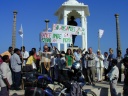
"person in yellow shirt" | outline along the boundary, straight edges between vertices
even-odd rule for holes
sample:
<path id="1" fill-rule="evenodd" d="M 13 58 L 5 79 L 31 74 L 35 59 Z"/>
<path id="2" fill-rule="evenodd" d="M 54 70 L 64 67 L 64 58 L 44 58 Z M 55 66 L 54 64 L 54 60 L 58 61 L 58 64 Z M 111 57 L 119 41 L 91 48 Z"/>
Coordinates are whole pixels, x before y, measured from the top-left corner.
<path id="1" fill-rule="evenodd" d="M 32 68 L 35 69 L 36 69 L 36 64 L 35 66 L 36 59 L 34 57 L 34 52 L 33 51 L 29 51 L 31 52 L 28 54 L 30 54 L 28 59 L 26 63 L 26 66 L 31 65 L 32 65 Z"/>
<path id="2" fill-rule="evenodd" d="M 36 61 L 35 64 L 36 62 L 37 71 L 40 71 L 38 72 L 42 71 L 40 69 L 40 63 L 39 65 L 40 61 L 40 56 L 39 52 L 36 52 L 36 48 L 33 48 L 30 50 L 34 52 L 34 57 Z"/>
<path id="3" fill-rule="evenodd" d="M 10 58 L 12 54 L 13 49 L 14 48 L 10 47 L 9 46 L 8 51 L 6 51 L 0 55 L 3 57 L 4 55 L 8 55 L 9 57 Z"/>

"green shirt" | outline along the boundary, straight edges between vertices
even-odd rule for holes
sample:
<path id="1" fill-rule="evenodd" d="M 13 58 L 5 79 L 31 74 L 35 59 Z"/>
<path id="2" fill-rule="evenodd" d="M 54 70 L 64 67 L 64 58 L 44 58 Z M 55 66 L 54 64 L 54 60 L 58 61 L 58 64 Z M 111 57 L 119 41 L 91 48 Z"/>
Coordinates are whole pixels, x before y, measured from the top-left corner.
<path id="1" fill-rule="evenodd" d="M 71 66 L 73 62 L 73 58 L 72 55 L 67 55 L 65 56 L 66 60 L 68 66 Z"/>

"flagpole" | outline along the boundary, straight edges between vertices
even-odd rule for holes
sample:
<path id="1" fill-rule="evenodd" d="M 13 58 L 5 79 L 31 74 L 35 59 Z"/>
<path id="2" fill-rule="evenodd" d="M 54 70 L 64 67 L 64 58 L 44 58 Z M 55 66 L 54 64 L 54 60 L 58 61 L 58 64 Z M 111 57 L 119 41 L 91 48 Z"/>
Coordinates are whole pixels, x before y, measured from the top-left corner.
<path id="1" fill-rule="evenodd" d="M 23 69 L 23 66 L 25 66 L 23 58 L 23 36 L 22 38 L 22 64 L 21 68 Z M 24 89 L 24 82 L 22 78 L 22 89 Z M 21 71 L 22 73 L 22 70 Z"/>
<path id="2" fill-rule="evenodd" d="M 22 54 L 23 52 L 23 37 L 22 39 Z M 23 55 L 22 57 L 22 62 L 23 60 Z"/>
<path id="3" fill-rule="evenodd" d="M 99 31 L 98 34 L 98 50 L 100 50 L 100 42 Z"/>
<path id="4" fill-rule="evenodd" d="M 40 42 L 40 51 L 41 49 L 41 40 Z"/>
<path id="5" fill-rule="evenodd" d="M 22 63 L 23 61 L 23 44 L 24 46 L 23 41 L 23 36 L 24 38 L 23 34 L 23 30 L 22 25 L 21 23 L 21 28 L 20 28 L 22 41 Z"/>
<path id="6" fill-rule="evenodd" d="M 40 48 L 41 51 L 41 34 L 40 32 L 39 36 Z"/>
<path id="7" fill-rule="evenodd" d="M 25 66 L 23 60 L 23 44 L 24 46 L 23 41 L 23 36 L 24 38 L 23 33 L 23 32 L 22 23 L 19 31 L 19 33 L 22 39 L 22 45 L 21 43 L 22 46 L 21 51 L 22 49 L 22 53 L 21 56 L 22 54 L 21 60 L 22 58 L 22 66 L 21 67 Z M 24 83 L 22 78 L 22 89 L 24 89 Z M 22 70 L 21 69 L 21 71 L 22 71 Z"/>

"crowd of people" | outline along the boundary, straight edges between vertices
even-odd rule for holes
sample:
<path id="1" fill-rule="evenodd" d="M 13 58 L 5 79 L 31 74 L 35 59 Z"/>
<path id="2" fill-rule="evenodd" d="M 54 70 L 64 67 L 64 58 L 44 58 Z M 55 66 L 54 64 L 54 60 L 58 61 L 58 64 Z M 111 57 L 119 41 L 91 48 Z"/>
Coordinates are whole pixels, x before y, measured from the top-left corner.
<path id="1" fill-rule="evenodd" d="M 37 53 L 36 48 L 32 48 L 31 51 L 27 52 L 24 45 L 20 49 L 16 48 L 13 50 L 12 46 L 7 49 L 9 50 L 1 54 L 0 55 L 0 88 L 1 86 L 0 96 L 9 96 L 9 89 L 14 90 L 21 90 L 20 85 L 21 87 L 21 84 L 22 72 L 25 67 L 23 66 L 27 66 L 26 69 L 28 72 L 31 65 L 31 70 L 35 70 L 43 74 L 47 74 L 48 75 L 54 80 L 58 80 L 61 73 L 63 69 L 67 68 L 71 68 L 72 64 L 75 62 L 79 62 L 81 65 L 81 70 L 84 76 L 86 84 L 95 86 L 96 81 L 97 82 L 102 82 L 103 80 L 108 81 L 110 81 L 110 87 L 112 96 L 117 96 L 116 88 L 117 82 L 121 82 L 121 75 L 123 71 L 125 74 L 124 84 L 125 83 L 124 89 L 124 93 L 128 91 L 128 48 L 126 49 L 126 53 L 123 58 L 120 50 L 117 53 L 117 58 L 113 53 L 113 49 L 111 48 L 109 49 L 109 53 L 105 51 L 103 55 L 100 50 L 97 50 L 97 53 L 94 53 L 92 48 L 90 46 L 87 51 L 79 49 L 73 49 L 67 48 L 67 52 L 63 51 L 59 51 L 56 47 L 51 46 L 51 48 L 44 44 L 43 51 L 39 50 Z M 124 70 L 122 70 L 122 66 L 125 66 Z M 36 65 L 35 66 L 35 67 L 32 66 Z"/>

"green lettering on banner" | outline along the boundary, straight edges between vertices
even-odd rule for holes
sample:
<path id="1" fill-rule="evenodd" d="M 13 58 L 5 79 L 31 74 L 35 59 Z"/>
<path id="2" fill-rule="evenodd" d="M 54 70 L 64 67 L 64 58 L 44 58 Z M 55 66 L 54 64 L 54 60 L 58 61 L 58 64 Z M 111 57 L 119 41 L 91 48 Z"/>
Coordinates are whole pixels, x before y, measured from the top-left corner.
<path id="1" fill-rule="evenodd" d="M 54 24 L 53 28 L 53 32 L 60 32 L 58 31 L 63 32 L 68 32 L 78 35 L 82 35 L 84 33 L 85 29 L 85 28 L 75 26 L 67 25 L 58 24 Z"/>
<path id="2" fill-rule="evenodd" d="M 51 43 L 51 38 L 42 38 L 42 41 L 46 43 Z"/>
<path id="3" fill-rule="evenodd" d="M 57 25 L 56 28 L 57 31 L 59 29 L 59 25 Z"/>
<path id="4" fill-rule="evenodd" d="M 64 32 L 65 30 L 65 26 L 62 26 L 61 28 Z"/>
<path id="5" fill-rule="evenodd" d="M 61 39 L 61 34 L 53 34 L 53 38 L 60 39 Z"/>
<path id="6" fill-rule="evenodd" d="M 63 43 L 71 43 L 71 38 L 63 38 Z"/>
<path id="7" fill-rule="evenodd" d="M 75 27 L 71 26 L 70 25 L 68 29 L 70 29 L 68 30 L 74 32 L 75 31 Z"/>

